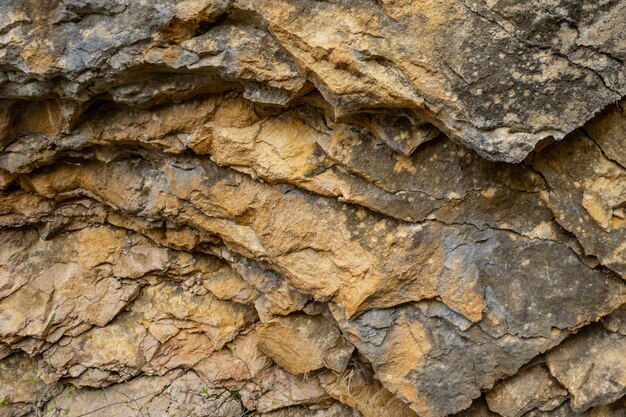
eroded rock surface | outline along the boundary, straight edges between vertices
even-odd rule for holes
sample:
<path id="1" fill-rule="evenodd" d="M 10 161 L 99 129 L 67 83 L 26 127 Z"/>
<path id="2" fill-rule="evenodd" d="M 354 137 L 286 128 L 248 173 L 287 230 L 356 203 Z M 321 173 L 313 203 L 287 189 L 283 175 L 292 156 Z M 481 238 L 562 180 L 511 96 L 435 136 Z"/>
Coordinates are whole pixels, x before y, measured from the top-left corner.
<path id="1" fill-rule="evenodd" d="M 624 416 L 626 329 L 626 100 L 626 2 L 620 0 L 539 2 L 460 0 L 403 1 L 203 0 L 133 2 L 122 0 L 8 1 L 0 5 L 0 416 L 93 416 L 444 417 Z"/>
<path id="2" fill-rule="evenodd" d="M 548 354 L 548 365 L 554 376 L 573 394 L 571 403 L 573 411 L 583 411 L 595 405 L 608 403 L 623 396 L 626 392 L 626 381 L 624 377 L 626 373 L 626 360 L 623 354 L 626 348 L 626 339 L 623 334 L 611 332 L 597 325 L 586 329 Z"/>
<path id="3" fill-rule="evenodd" d="M 531 410 L 536 408 L 542 411 L 551 411 L 560 405 L 565 399 L 568 393 L 550 373 L 546 367 L 539 365 L 522 370 L 516 375 L 496 385 L 486 396 L 489 408 L 506 417 L 518 417 Z"/>

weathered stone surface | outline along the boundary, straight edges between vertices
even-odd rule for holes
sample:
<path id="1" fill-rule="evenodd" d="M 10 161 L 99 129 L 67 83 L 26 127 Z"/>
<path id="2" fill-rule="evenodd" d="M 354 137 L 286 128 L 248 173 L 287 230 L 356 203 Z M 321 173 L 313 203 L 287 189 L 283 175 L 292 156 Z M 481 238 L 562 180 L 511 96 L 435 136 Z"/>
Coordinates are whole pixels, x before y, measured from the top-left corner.
<path id="1" fill-rule="evenodd" d="M 54 383 L 54 379 L 50 377 L 49 370 L 42 361 L 30 358 L 25 354 L 16 353 L 0 361 L 0 405 L 0 416 L 24 415 L 42 406 L 52 397 L 56 395 L 61 388 Z"/>
<path id="2" fill-rule="evenodd" d="M 559 406 L 566 398 L 568 393 L 550 373 L 546 366 L 541 365 L 522 370 L 512 377 L 495 385 L 493 389 L 487 393 L 486 400 L 490 409 L 505 417 L 518 417 L 531 410 L 537 408 L 542 411 L 549 411 Z"/>
<path id="3" fill-rule="evenodd" d="M 423 316 L 432 332 L 428 337 L 437 339 L 441 324 L 451 320 L 445 338 L 468 337 L 465 332 L 473 322 L 480 326 L 471 330 L 469 345 L 461 343 L 447 359 L 426 360 L 423 365 L 428 376 L 441 366 L 452 369 L 461 380 L 454 395 L 458 402 L 431 400 L 415 397 L 409 385 L 396 379 L 411 374 L 420 362 L 409 362 L 409 366 L 388 364 L 388 377 L 380 375 L 387 387 L 425 415 L 442 415 L 460 410 L 498 379 L 510 374 L 535 355 L 553 346 L 571 330 L 597 319 L 621 305 L 626 297 L 623 283 L 607 271 L 589 269 L 577 256 L 571 247 L 556 240 L 534 238 L 482 224 L 447 224 L 434 219 L 414 225 L 394 221 L 366 211 L 308 195 L 285 186 L 271 187 L 194 157 L 176 157 L 174 164 L 160 160 L 156 155 L 145 153 L 146 162 L 122 158 L 108 164 L 94 163 L 77 165 L 56 164 L 53 169 L 24 177 L 24 187 L 44 197 L 85 192 L 136 216 L 183 224 L 220 237 L 228 247 L 244 256 L 258 257 L 284 276 L 297 290 L 321 301 L 331 300 L 344 312 L 351 315 L 373 308 L 388 307 L 439 296 L 444 303 L 426 303 L 422 306 L 432 318 Z M 469 358 L 478 353 L 502 356 L 502 367 L 484 370 L 476 369 Z M 548 252 L 558 257 L 558 264 L 537 263 L 532 260 Z M 130 187 L 125 189 L 104 180 L 111 177 L 125 178 Z M 413 253 L 423 253 L 424 259 L 415 264 L 407 261 Z M 375 351 L 368 359 L 378 366 L 384 363 Z M 150 206 L 144 205 L 139 195 L 153 195 Z M 352 341 L 365 353 L 368 340 Z M 388 234 L 384 241 L 379 238 L 381 232 Z M 348 324 L 342 325 L 344 331 L 351 332 Z M 466 363 L 470 370 L 456 365 Z M 347 244 L 344 236 L 352 236 Z"/>
<path id="4" fill-rule="evenodd" d="M 0 10 L 0 415 L 265 416 L 341 417 L 546 416 L 624 417 L 625 370 L 622 365 L 626 296 L 626 156 L 624 152 L 626 73 L 626 4 L 623 0 L 522 2 L 515 0 L 332 1 L 194 0 L 134 2 L 126 0 L 6 0 Z"/>
<path id="5" fill-rule="evenodd" d="M 49 414 L 54 415 L 54 413 L 75 417 L 85 415 L 102 417 L 107 416 L 133 416 L 137 415 L 160 416 L 172 415 L 185 416 L 228 417 L 242 415 L 244 409 L 235 392 L 231 392 L 225 389 L 219 390 L 208 388 L 200 378 L 192 372 L 173 371 L 161 377 L 140 377 L 119 384 L 114 388 L 108 388 L 97 390 L 78 389 L 68 388 L 49 400 L 45 407 Z"/>
<path id="6" fill-rule="evenodd" d="M 550 411 L 535 409 L 523 414 L 523 417 L 624 417 L 626 414 L 626 404 L 623 399 L 611 404 L 596 407 L 583 412 L 572 411 L 568 401 Z M 480 398 L 473 403 L 471 407 L 455 415 L 455 417 L 498 417 L 500 414 L 495 413 L 488 408 L 484 398 Z"/>
<path id="7" fill-rule="evenodd" d="M 615 108 L 607 113 L 611 128 L 601 129 L 598 121 L 589 125 L 594 138 L 582 130 L 573 134 L 564 142 L 550 146 L 534 158 L 533 166 L 541 172 L 551 189 L 548 204 L 556 215 L 556 219 L 562 226 L 575 235 L 584 248 L 586 253 L 597 257 L 601 263 L 626 277 L 626 223 L 624 209 L 626 202 L 626 167 L 623 160 L 615 150 L 623 148 L 624 136 L 619 133 L 620 125 L 625 124 L 624 117 Z"/>
<path id="8" fill-rule="evenodd" d="M 601 406 L 582 412 L 577 412 L 573 411 L 569 404 L 565 403 L 559 407 L 552 411 L 547 412 L 545 411 L 534 410 L 526 414 L 525 417 L 606 417 L 622 417 L 626 415 L 626 404 L 623 399 L 612 404 Z"/>
<path id="9" fill-rule="evenodd" d="M 480 396 L 480 390 L 489 389 L 497 380 L 514 373 L 524 364 L 540 353 L 559 343 L 565 336 L 564 332 L 554 329 L 550 335 L 525 338 L 505 334 L 497 338 L 490 336 L 477 325 L 462 331 L 445 318 L 430 318 L 421 310 L 419 305 L 410 304 L 393 310 L 372 310 L 359 316 L 357 320 L 340 323 L 356 347 L 372 364 L 377 376 L 388 390 L 409 402 L 410 406 L 419 416 L 436 416 L 450 414 L 469 407 L 473 399 Z M 488 356 L 489 361 L 475 359 Z"/>
<path id="10" fill-rule="evenodd" d="M 272 321 L 257 326 L 258 344 L 260 350 L 275 361 L 279 365 L 290 373 L 299 374 L 307 373 L 325 367 L 341 373 L 346 367 L 353 351 L 353 347 L 342 338 L 339 331 L 336 327 L 321 316 L 310 316 L 303 314 L 296 314 L 283 317 L 279 317 Z"/>
<path id="11" fill-rule="evenodd" d="M 340 374 L 326 372 L 320 376 L 320 381 L 322 386 L 328 393 L 332 397 L 352 407 L 357 410 L 365 417 L 373 417 L 377 416 L 386 417 L 415 417 L 416 415 L 409 407 L 381 385 L 364 366 L 359 366 L 350 368 Z"/>
<path id="12" fill-rule="evenodd" d="M 596 325 L 583 330 L 578 334 L 565 342 L 547 355 L 548 363 L 551 372 L 572 395 L 571 406 L 574 411 L 584 411 L 593 406 L 610 403 L 623 396 L 626 392 L 626 359 L 624 355 L 626 347 L 626 337 L 622 334 L 610 332 L 600 326 Z"/>
<path id="13" fill-rule="evenodd" d="M 328 408 L 318 409 L 314 409 L 302 407 L 292 407 L 260 415 L 263 417 L 359 417 L 362 415 L 357 411 L 338 403 L 335 403 Z"/>
<path id="14" fill-rule="evenodd" d="M 269 412 L 280 409 L 303 405 L 316 406 L 322 407 L 332 403 L 332 399 L 320 385 L 318 380 L 306 376 L 302 377 L 293 375 L 286 372 L 279 368 L 275 368 L 270 378 L 262 382 L 264 390 L 255 402 L 255 408 L 261 412 Z"/>
<path id="15" fill-rule="evenodd" d="M 626 336 L 626 304 L 621 307 L 613 312 L 609 315 L 602 318 L 601 323 L 606 329 L 614 333 L 618 333 L 622 335 Z"/>
<path id="16" fill-rule="evenodd" d="M 513 1 L 490 3 L 479 1 L 459 2 L 427 1 L 415 4 L 400 1 L 358 2 L 358 13 L 350 14 L 355 5 L 295 0 L 274 4 L 264 0 L 152 2 L 131 7 L 124 1 L 109 2 L 85 1 L 38 3 L 13 0 L 3 5 L 0 43 L 4 70 L 0 93 L 7 97 L 32 97 L 54 95 L 82 102 L 107 91 L 116 102 L 147 103 L 205 92 L 217 92 L 239 86 L 252 101 L 284 104 L 314 85 L 339 115 L 374 107 L 408 108 L 489 157 L 519 162 L 540 139 L 550 136 L 561 138 L 625 92 L 623 4 L 617 0 L 600 4 L 559 1 L 547 8 Z M 341 17 L 352 14 L 349 23 Z"/>
<path id="17" fill-rule="evenodd" d="M 484 397 L 480 397 L 474 401 L 470 407 L 459 413 L 454 416 L 461 417 L 498 417 L 499 414 L 492 412 L 489 408 Z"/>
<path id="18" fill-rule="evenodd" d="M 624 107 L 626 100 L 623 100 L 610 106 L 599 115 L 584 126 L 584 131 L 592 140 L 596 142 L 608 159 L 613 161 L 626 168 L 626 152 L 621 144 L 626 133 L 626 110 Z"/>
<path id="19" fill-rule="evenodd" d="M 63 340 L 56 346 L 45 352 L 44 358 L 61 373 L 68 368 L 75 385 L 99 386 L 126 374 L 133 375 L 139 371 L 149 374 L 160 374 L 167 370 L 182 366 L 191 366 L 199 359 L 207 356 L 231 340 L 243 328 L 254 321 L 255 316 L 253 310 L 236 304 L 218 301 L 209 294 L 202 296 L 186 293 L 172 285 L 163 284 L 146 287 L 129 312 L 122 314 L 106 327 L 92 329 L 69 340 Z"/>

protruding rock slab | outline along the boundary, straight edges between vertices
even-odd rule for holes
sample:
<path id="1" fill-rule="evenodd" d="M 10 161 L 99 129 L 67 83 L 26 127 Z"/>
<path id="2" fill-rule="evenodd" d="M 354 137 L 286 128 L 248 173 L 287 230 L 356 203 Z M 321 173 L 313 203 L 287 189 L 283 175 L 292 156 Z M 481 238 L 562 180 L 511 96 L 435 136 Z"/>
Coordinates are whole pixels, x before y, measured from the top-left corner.
<path id="1" fill-rule="evenodd" d="M 341 335 L 336 327 L 320 315 L 310 316 L 303 314 L 294 314 L 272 320 L 257 327 L 257 332 L 259 339 L 258 345 L 260 350 L 289 372 L 295 374 L 301 374 L 327 367 L 341 373 L 348 364 L 353 348 Z"/>
<path id="2" fill-rule="evenodd" d="M 613 402 L 626 394 L 626 336 L 608 331 L 601 326 L 595 325 L 583 330 L 560 345 L 547 355 L 548 363 L 551 372 L 572 395 L 571 406 L 574 411 L 584 411 L 592 407 Z"/>
<path id="3" fill-rule="evenodd" d="M 407 405 L 382 386 L 367 369 L 366 365 L 357 362 L 356 366 L 347 369 L 341 373 L 326 372 L 319 377 L 322 387 L 334 398 L 356 409 L 365 417 L 377 417 L 381 416 L 398 417 L 418 417 Z"/>
<path id="4" fill-rule="evenodd" d="M 528 411 L 537 408 L 543 411 L 549 411 L 559 406 L 567 397 L 568 393 L 550 373 L 544 365 L 537 365 L 529 368 L 520 370 L 516 375 L 497 384 L 485 396 L 490 409 L 505 417 L 519 417 Z"/>
<path id="5" fill-rule="evenodd" d="M 590 123 L 587 127 L 589 134 L 582 130 L 576 131 L 562 142 L 550 146 L 534 156 L 531 161 L 533 167 L 543 175 L 551 189 L 548 201 L 549 206 L 555 214 L 555 219 L 566 229 L 576 236 L 585 250 L 585 254 L 596 256 L 602 264 L 626 277 L 626 160 L 623 153 L 626 118 L 616 106 L 612 106 L 606 113 L 604 117 Z M 624 100 L 619 106 L 625 106 Z"/>
<path id="6" fill-rule="evenodd" d="M 490 388 L 495 381 L 516 372 L 521 366 L 538 354 L 559 343 L 566 334 L 555 329 L 549 337 L 522 338 L 508 335 L 493 339 L 476 325 L 463 331 L 447 320 L 439 317 L 429 318 L 417 305 L 411 304 L 392 310 L 373 310 L 361 315 L 357 320 L 339 323 L 350 336 L 357 349 L 371 362 L 378 378 L 388 390 L 408 402 L 409 406 L 420 416 L 431 417 L 440 417 L 460 411 L 470 406 L 472 400 L 480 396 L 482 390 Z M 489 361 L 475 358 L 489 358 Z M 454 315 L 450 314 L 451 321 Z"/>
<path id="7" fill-rule="evenodd" d="M 338 116 L 376 108 L 403 108 L 426 120 L 489 158 L 519 163 L 542 138 L 562 138 L 626 92 L 624 57 L 624 4 L 615 0 L 604 2 L 557 0 L 546 6 L 516 1 L 425 0 L 414 2 L 399 0 L 344 2 L 245 0 L 211 2 L 158 0 L 129 7 L 125 2 L 105 3 L 93 1 L 26 3 L 13 0 L 2 4 L 0 27 L 0 62 L 6 70 L 0 73 L 0 96 L 12 98 L 55 96 L 81 102 L 106 93 L 115 101 L 142 104 L 187 98 L 202 93 L 241 89 L 247 98 L 263 103 L 286 104 L 316 86 Z M 405 142 L 394 134 L 382 133 L 391 145 L 407 152 L 429 134 L 410 131 L 414 139 Z"/>

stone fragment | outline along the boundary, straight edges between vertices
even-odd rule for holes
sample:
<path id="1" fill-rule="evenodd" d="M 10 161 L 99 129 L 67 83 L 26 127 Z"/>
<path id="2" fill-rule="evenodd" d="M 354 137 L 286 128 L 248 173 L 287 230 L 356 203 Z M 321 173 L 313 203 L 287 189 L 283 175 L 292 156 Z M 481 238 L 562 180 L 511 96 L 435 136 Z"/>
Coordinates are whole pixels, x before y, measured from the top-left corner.
<path id="1" fill-rule="evenodd" d="M 234 389 L 242 389 L 248 380 L 259 378 L 261 380 L 272 363 L 270 359 L 261 353 L 258 349 L 258 338 L 256 332 L 253 330 L 247 333 L 243 333 L 230 342 L 222 349 L 205 358 L 201 358 L 193 367 L 196 373 L 211 384 L 217 386 L 224 386 Z"/>
<path id="2" fill-rule="evenodd" d="M 261 383 L 263 390 L 253 401 L 255 409 L 262 413 L 300 405 L 318 406 L 323 407 L 333 402 L 330 397 L 320 385 L 319 381 L 315 378 L 303 376 L 297 376 L 286 372 L 280 368 L 274 367 Z"/>
<path id="3" fill-rule="evenodd" d="M 104 388 L 96 390 L 68 388 L 49 400 L 45 407 L 52 412 L 74 417 L 84 415 L 103 417 L 112 415 L 126 417 L 141 415 L 153 416 L 168 415 L 193 415 L 201 417 L 229 417 L 242 414 L 244 410 L 235 392 L 208 388 L 200 378 L 192 372 L 185 372 L 175 370 L 163 376 L 142 376 L 127 382 L 121 382 L 114 387 Z"/>
<path id="4" fill-rule="evenodd" d="M 359 364 L 346 370 L 339 374 L 327 372 L 319 376 L 322 387 L 327 391 L 330 396 L 357 410 L 365 417 L 415 417 L 416 415 L 406 404 L 401 401 L 385 388 L 368 372 L 363 364 Z"/>
<path id="5" fill-rule="evenodd" d="M 454 415 L 456 417 L 499 417 L 500 415 L 490 410 L 484 397 L 484 395 L 475 400 L 470 407 Z"/>
<path id="6" fill-rule="evenodd" d="M 622 334 L 610 332 L 597 324 L 584 329 L 579 333 L 569 339 L 547 354 L 548 365 L 551 372 L 568 391 L 572 395 L 571 408 L 578 413 L 595 406 L 611 403 L 626 394 L 626 359 L 623 354 L 626 348 L 626 337 Z"/>
<path id="7" fill-rule="evenodd" d="M 491 388 L 496 381 L 517 372 L 520 367 L 538 354 L 558 344 L 566 335 L 563 331 L 553 330 L 551 335 L 526 338 L 509 335 L 494 338 L 477 326 L 462 331 L 443 318 L 428 318 L 416 305 L 408 304 L 394 309 L 368 311 L 354 320 L 345 321 L 339 320 L 341 326 L 360 353 L 372 364 L 375 374 L 384 387 L 405 401 L 419 416 L 440 417 L 457 412 L 469 407 L 474 399 L 480 396 L 481 391 Z M 489 357 L 490 361 L 476 360 L 477 357 Z"/>
<path id="8" fill-rule="evenodd" d="M 602 318 L 601 323 L 605 328 L 611 332 L 626 336 L 626 304 L 625 304 L 610 314 Z"/>
<path id="9" fill-rule="evenodd" d="M 352 353 L 353 347 L 343 339 L 337 328 L 321 316 L 310 316 L 303 314 L 296 314 L 277 318 L 271 321 L 264 323 L 257 327 L 257 332 L 259 339 L 258 344 L 260 351 L 273 359 L 276 363 L 289 372 L 295 374 L 303 374 L 325 367 L 341 373 L 346 367 Z"/>
<path id="10" fill-rule="evenodd" d="M 360 417 L 361 415 L 359 412 L 340 403 L 333 403 L 330 407 L 321 409 L 316 407 L 315 409 L 304 407 L 290 407 L 267 413 L 261 414 L 261 417 Z"/>
<path id="11" fill-rule="evenodd" d="M 626 202 L 626 168 L 605 155 L 603 148 L 582 130 L 569 136 L 564 142 L 552 145 L 535 156 L 532 164 L 545 178 L 551 189 L 548 204 L 555 214 L 555 219 L 566 229 L 576 236 L 587 254 L 596 256 L 602 264 L 626 277 L 626 224 L 622 210 Z M 609 130 L 604 134 L 594 130 L 597 139 L 603 137 L 603 146 L 609 150 L 610 146 L 619 147 L 624 138 Z"/>
<path id="12" fill-rule="evenodd" d="M 21 415 L 29 412 L 33 412 L 47 402 L 49 398 L 58 395 L 61 388 L 56 384 L 56 380 L 51 377 L 49 367 L 39 359 L 31 358 L 23 353 L 16 353 L 0 360 L 0 405 L 0 415 L 5 416 Z"/>
<path id="13" fill-rule="evenodd" d="M 626 404 L 623 399 L 608 405 L 599 406 L 588 410 L 584 412 L 573 412 L 568 401 L 549 411 L 545 410 L 535 409 L 523 414 L 523 417 L 622 417 L 626 416 Z M 493 412 L 489 409 L 484 398 L 482 397 L 473 402 L 471 407 L 453 416 L 457 417 L 497 417 L 501 415 Z"/>
<path id="14" fill-rule="evenodd" d="M 123 313 L 107 326 L 93 329 L 72 338 L 67 338 L 44 353 L 44 359 L 54 367 L 58 376 L 64 376 L 68 368 L 78 365 L 84 370 L 77 375 L 72 375 L 72 383 L 77 386 L 102 386 L 136 374 L 141 371 L 149 375 L 160 374 L 181 366 L 191 366 L 232 340 L 239 331 L 254 321 L 256 316 L 250 307 L 218 300 L 209 294 L 201 296 L 183 292 L 182 288 L 168 283 L 146 287 L 128 312 Z"/>
<path id="15" fill-rule="evenodd" d="M 559 407 L 551 411 L 546 411 L 534 410 L 525 414 L 524 417 L 622 417 L 626 416 L 626 404 L 623 399 L 611 404 L 599 406 L 582 412 L 575 412 L 567 401 Z"/>
<path id="16" fill-rule="evenodd" d="M 543 411 L 549 411 L 557 407 L 567 398 L 568 393 L 552 376 L 547 368 L 542 365 L 536 365 L 521 370 L 514 376 L 496 384 L 485 396 L 490 409 L 505 417 L 519 417 L 528 411 L 537 408 Z"/>
<path id="17" fill-rule="evenodd" d="M 620 102 L 610 105 L 599 115 L 588 122 L 583 129 L 590 139 L 596 142 L 608 159 L 614 161 L 626 169 L 626 150 L 621 145 L 626 134 L 626 99 L 622 99 Z"/>
<path id="18" fill-rule="evenodd" d="M 46 240 L 39 238 L 34 230 L 24 233 L 17 233 L 13 230 L 2 230 L 0 237 L 3 261 L 0 267 L 0 336 L 4 338 L 22 337 L 56 342 L 65 334 L 87 326 L 104 326 L 134 299 L 140 286 L 137 282 L 123 280 L 124 274 L 117 275 L 111 266 L 124 262 L 133 246 L 125 248 L 126 244 L 123 240 L 125 233 L 104 227 L 96 227 Z M 134 276 L 136 278 L 149 272 L 152 267 L 136 259 L 135 267 L 140 268 Z M 162 254 L 167 260 L 167 250 Z"/>

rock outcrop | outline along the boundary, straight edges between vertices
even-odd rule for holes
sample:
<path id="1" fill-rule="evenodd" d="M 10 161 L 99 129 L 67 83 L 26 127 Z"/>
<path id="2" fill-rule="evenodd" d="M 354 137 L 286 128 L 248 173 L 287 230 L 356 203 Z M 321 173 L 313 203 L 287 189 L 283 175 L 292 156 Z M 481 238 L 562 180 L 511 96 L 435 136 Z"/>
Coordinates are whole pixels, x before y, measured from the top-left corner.
<path id="1" fill-rule="evenodd" d="M 443 417 L 626 417 L 626 52 L 626 1 L 404 0 L 333 1 L 201 0 L 8 0 L 0 4 L 0 416 Z"/>

